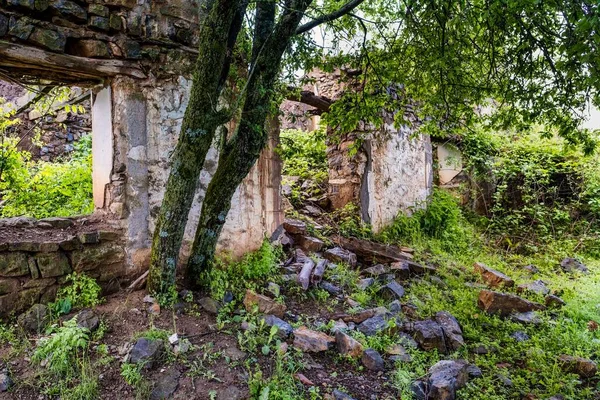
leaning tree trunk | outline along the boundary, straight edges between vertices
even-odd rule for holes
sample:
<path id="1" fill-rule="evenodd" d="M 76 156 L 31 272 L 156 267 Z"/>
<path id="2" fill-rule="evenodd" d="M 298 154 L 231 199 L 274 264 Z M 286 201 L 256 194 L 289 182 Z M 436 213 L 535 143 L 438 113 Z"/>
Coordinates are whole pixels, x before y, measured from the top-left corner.
<path id="1" fill-rule="evenodd" d="M 306 9 L 313 0 L 295 0 L 286 10 L 273 29 L 274 9 L 267 3 L 257 3 L 257 16 L 252 54 L 254 60 L 248 81 L 246 95 L 238 130 L 224 147 L 215 173 L 207 189 L 203 203 L 200 219 L 187 269 L 187 276 L 190 283 L 199 285 L 202 272 L 210 268 L 214 258 L 217 242 L 231 206 L 231 199 L 240 183 L 245 178 L 267 144 L 268 137 L 265 127 L 267 117 L 270 113 L 276 79 L 279 71 L 283 55 L 291 40 Z"/>
<path id="2" fill-rule="evenodd" d="M 240 29 L 245 9 L 243 0 L 214 0 L 200 32 L 199 56 L 195 66 L 189 102 L 182 123 L 179 139 L 171 159 L 171 169 L 153 238 L 148 288 L 150 292 L 160 297 L 168 296 L 174 286 L 177 262 L 186 223 L 206 155 L 213 141 L 216 129 L 228 119 L 227 112 L 219 109 L 219 100 L 231 59 L 231 50 Z"/>

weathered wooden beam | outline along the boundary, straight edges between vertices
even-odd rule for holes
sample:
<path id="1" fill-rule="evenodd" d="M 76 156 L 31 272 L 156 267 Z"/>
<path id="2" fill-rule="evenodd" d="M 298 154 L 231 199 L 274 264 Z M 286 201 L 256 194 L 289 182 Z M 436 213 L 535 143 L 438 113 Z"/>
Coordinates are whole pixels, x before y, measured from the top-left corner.
<path id="1" fill-rule="evenodd" d="M 0 41 L 0 66 L 15 68 L 21 67 L 29 71 L 36 70 L 42 77 L 45 71 L 60 72 L 65 74 L 69 74 L 88 79 L 99 79 L 112 76 L 123 75 L 141 79 L 148 77 L 139 67 L 137 63 L 121 60 L 114 60 L 94 59 L 63 54 L 52 53 L 40 49 L 4 41 Z"/>

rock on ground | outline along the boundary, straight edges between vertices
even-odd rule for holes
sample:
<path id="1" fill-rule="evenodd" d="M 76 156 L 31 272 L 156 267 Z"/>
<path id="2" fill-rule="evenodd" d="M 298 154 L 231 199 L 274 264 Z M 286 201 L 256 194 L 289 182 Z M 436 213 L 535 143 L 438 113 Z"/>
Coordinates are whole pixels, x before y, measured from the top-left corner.
<path id="1" fill-rule="evenodd" d="M 490 287 L 494 288 L 503 286 L 507 287 L 511 287 L 514 285 L 514 281 L 506 275 L 498 271 L 488 267 L 484 264 L 477 261 L 474 265 L 474 271 L 480 275 L 485 283 Z"/>
<path id="2" fill-rule="evenodd" d="M 577 272 L 588 273 L 588 268 L 580 261 L 574 258 L 566 258 L 561 261 L 560 265 L 563 271 L 567 273 L 573 273 Z"/>
<path id="3" fill-rule="evenodd" d="M 176 391 L 179 384 L 179 379 L 181 374 L 176 368 L 170 368 L 161 374 L 156 382 L 152 391 L 149 398 L 151 400 L 160 400 L 169 398 L 172 394 Z"/>
<path id="4" fill-rule="evenodd" d="M 429 372 L 430 376 L 428 382 L 428 390 L 429 388 L 428 400 L 454 400 L 456 397 L 456 391 L 465 385 L 469 377 L 468 369 L 469 363 L 464 360 L 442 360 L 430 368 Z"/>
<path id="5" fill-rule="evenodd" d="M 286 306 L 275 301 L 266 296 L 256 293 L 248 289 L 243 300 L 243 303 L 247 311 L 252 311 L 255 306 L 258 307 L 258 311 L 261 313 L 274 315 L 280 318 L 282 318 L 286 310 Z"/>
<path id="6" fill-rule="evenodd" d="M 329 249 L 323 254 L 324 258 L 332 262 L 342 262 L 347 264 L 352 267 L 355 267 L 357 263 L 357 258 L 355 254 L 351 252 L 340 247 L 334 247 L 336 248 Z"/>
<path id="7" fill-rule="evenodd" d="M 77 320 L 77 326 L 93 331 L 97 329 L 100 325 L 100 321 L 98 316 L 93 310 L 87 309 L 82 311 L 76 316 Z"/>
<path id="8" fill-rule="evenodd" d="M 41 333 L 44 329 L 51 319 L 51 314 L 49 309 L 46 305 L 40 304 L 35 304 L 26 312 L 18 317 L 18 323 L 23 329 L 32 333 Z"/>
<path id="9" fill-rule="evenodd" d="M 438 322 L 431 320 L 425 320 L 421 321 L 418 321 L 413 324 L 414 336 L 415 340 L 423 350 L 428 351 L 436 349 L 441 353 L 447 353 L 448 349 L 447 349 L 443 331 L 441 326 Z"/>
<path id="10" fill-rule="evenodd" d="M 146 338 L 140 338 L 135 343 L 129 355 L 129 362 L 136 364 L 143 363 L 145 368 L 152 369 L 162 354 L 164 349 L 164 345 L 163 341 L 159 339 L 157 340 Z"/>
<path id="11" fill-rule="evenodd" d="M 567 355 L 562 355 L 559 357 L 559 361 L 564 371 L 567 372 L 576 374 L 583 378 L 590 378 L 597 374 L 597 366 L 595 362 L 591 360 L 580 357 L 571 356 Z"/>
<path id="12" fill-rule="evenodd" d="M 457 350 L 465 344 L 462 334 L 462 330 L 458 322 L 455 317 L 446 311 L 441 311 L 436 314 L 435 319 L 437 323 L 441 326 L 443 333 L 446 339 L 446 345 L 448 349 L 453 351 Z"/>
<path id="13" fill-rule="evenodd" d="M 303 351 L 310 352 L 320 352 L 328 350 L 335 342 L 335 338 L 321 332 L 313 331 L 303 326 L 294 330 L 294 341 L 293 343 L 295 347 Z"/>
<path id="14" fill-rule="evenodd" d="M 478 307 L 488 313 L 493 314 L 499 314 L 502 316 L 506 316 L 514 312 L 525 312 L 539 310 L 544 310 L 545 306 L 522 298 L 518 296 L 510 294 L 486 290 L 482 290 L 479 295 L 478 302 Z"/>
<path id="15" fill-rule="evenodd" d="M 356 340 L 349 335 L 345 333 L 338 329 L 335 334 L 335 338 L 338 352 L 344 356 L 350 356 L 348 357 L 358 358 L 362 356 L 364 349 L 361 343 Z"/>
<path id="16" fill-rule="evenodd" d="M 380 354 L 376 350 L 372 349 L 366 349 L 362 355 L 361 360 L 364 366 L 368 369 L 372 371 L 384 371 L 384 361 Z"/>

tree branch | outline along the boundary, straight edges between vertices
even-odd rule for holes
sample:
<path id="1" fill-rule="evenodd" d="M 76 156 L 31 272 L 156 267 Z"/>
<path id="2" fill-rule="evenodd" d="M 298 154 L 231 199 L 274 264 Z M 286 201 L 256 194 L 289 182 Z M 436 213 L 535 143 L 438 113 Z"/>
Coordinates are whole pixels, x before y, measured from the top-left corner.
<path id="1" fill-rule="evenodd" d="M 365 1 L 363 0 L 350 0 L 350 1 L 337 10 L 331 13 L 323 15 L 305 24 L 298 27 L 295 33 L 298 35 L 306 32 L 321 24 L 335 20 L 347 14 Z"/>
<path id="2" fill-rule="evenodd" d="M 333 103 L 333 101 L 326 97 L 317 95 L 311 91 L 303 90 L 299 93 L 292 88 L 288 88 L 290 91 L 288 95 L 286 96 L 288 100 L 305 104 L 314 107 L 319 111 L 318 114 L 329 111 L 330 107 Z"/>

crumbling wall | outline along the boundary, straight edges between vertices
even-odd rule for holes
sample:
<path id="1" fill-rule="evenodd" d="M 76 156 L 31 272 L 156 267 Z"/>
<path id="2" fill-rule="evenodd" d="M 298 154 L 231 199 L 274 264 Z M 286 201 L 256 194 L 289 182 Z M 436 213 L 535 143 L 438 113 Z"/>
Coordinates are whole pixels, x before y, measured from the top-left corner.
<path id="1" fill-rule="evenodd" d="M 128 248 L 132 262 L 140 258 L 134 254 L 147 253 L 151 243 L 152 235 L 163 198 L 170 167 L 170 156 L 177 142 L 181 124 L 188 101 L 191 81 L 181 76 L 147 85 L 140 85 L 134 79 L 124 78 L 113 81 L 112 89 L 114 106 L 113 125 L 115 144 L 113 171 L 122 171 L 114 175 L 108 190 L 107 207 L 124 221 L 127 232 Z M 219 241 L 219 250 L 230 252 L 235 256 L 239 256 L 260 246 L 264 237 L 269 235 L 281 223 L 282 213 L 279 191 L 281 162 L 275 151 L 278 127 L 272 127 L 270 144 L 236 192 L 232 200 L 232 206 Z M 214 145 L 207 155 L 189 215 L 184 237 L 186 244 L 182 257 L 186 257 L 197 226 L 205 192 L 218 164 L 218 150 Z"/>
<path id="2" fill-rule="evenodd" d="M 91 226 L 80 228 L 89 223 L 84 219 L 51 218 L 39 220 L 24 218 L 0 219 L 0 316 L 6 316 L 12 313 L 18 313 L 39 302 L 46 303 L 54 300 L 60 285 L 64 283 L 67 275 L 73 272 L 83 272 L 97 280 L 107 294 L 120 289 L 122 281 L 126 280 L 129 276 L 121 232 L 103 224 L 97 228 L 94 222 L 90 222 Z"/>

